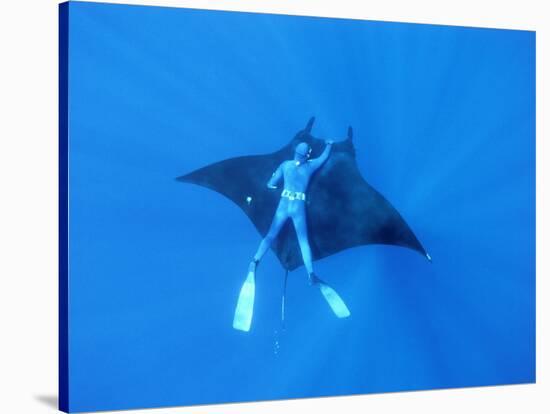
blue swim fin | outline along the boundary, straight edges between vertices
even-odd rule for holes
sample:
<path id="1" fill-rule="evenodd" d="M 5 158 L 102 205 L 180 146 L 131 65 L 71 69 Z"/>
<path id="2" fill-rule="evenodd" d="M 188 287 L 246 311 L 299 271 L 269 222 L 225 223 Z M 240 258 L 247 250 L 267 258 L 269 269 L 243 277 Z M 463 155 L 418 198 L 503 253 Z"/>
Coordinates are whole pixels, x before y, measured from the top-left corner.
<path id="1" fill-rule="evenodd" d="M 333 288 L 321 281 L 319 281 L 318 284 L 321 292 L 334 313 L 339 318 L 345 318 L 350 316 L 350 312 L 345 303 Z"/>
<path id="2" fill-rule="evenodd" d="M 233 329 L 249 332 L 253 315 L 253 311 L 255 295 L 255 271 L 249 271 L 246 279 L 241 288 L 239 297 L 234 316 L 233 325 Z"/>

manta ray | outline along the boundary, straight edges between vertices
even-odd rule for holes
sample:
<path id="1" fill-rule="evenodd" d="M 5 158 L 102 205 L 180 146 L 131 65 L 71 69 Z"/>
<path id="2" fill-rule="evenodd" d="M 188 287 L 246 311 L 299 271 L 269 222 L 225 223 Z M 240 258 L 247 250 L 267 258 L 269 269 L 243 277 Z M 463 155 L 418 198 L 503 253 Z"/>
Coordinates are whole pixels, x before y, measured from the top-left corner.
<path id="1" fill-rule="evenodd" d="M 362 176 L 357 165 L 352 126 L 349 126 L 346 139 L 334 143 L 330 156 L 321 168 L 312 176 L 308 186 L 306 206 L 307 229 L 312 258 L 315 261 L 356 246 L 374 244 L 394 245 L 412 249 L 432 261 L 430 256 L 401 215 L 382 194 L 372 187 Z M 311 134 L 315 118 L 311 117 L 304 129 L 299 131 L 288 144 L 273 153 L 241 156 L 219 161 L 176 178 L 181 182 L 194 184 L 208 188 L 226 197 L 234 203 L 246 214 L 262 237 L 266 237 L 281 196 L 280 192 L 267 190 L 266 184 L 280 164 L 291 157 L 298 143 L 307 143 L 314 154 L 321 153 L 326 141 Z M 304 265 L 297 237 L 291 222 L 287 221 L 270 247 L 287 273 Z M 329 285 L 321 284 L 321 290 L 331 305 L 336 293 L 327 291 Z M 241 289 L 241 298 L 244 290 L 251 291 L 253 304 L 253 276 L 251 286 Z M 284 320 L 284 298 L 283 294 L 282 316 Z M 348 317 L 348 313 L 346 307 L 343 314 Z M 251 308 L 246 316 L 251 318 Z M 249 320 L 245 330 L 249 330 Z"/>

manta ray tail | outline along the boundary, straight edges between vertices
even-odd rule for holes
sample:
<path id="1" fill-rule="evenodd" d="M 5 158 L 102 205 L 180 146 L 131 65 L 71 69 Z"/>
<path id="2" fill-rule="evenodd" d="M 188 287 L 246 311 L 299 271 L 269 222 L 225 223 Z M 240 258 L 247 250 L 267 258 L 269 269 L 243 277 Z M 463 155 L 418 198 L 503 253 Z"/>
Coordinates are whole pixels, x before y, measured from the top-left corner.
<path id="1" fill-rule="evenodd" d="M 283 290 L 281 306 L 281 321 L 282 327 L 284 330 L 285 324 L 285 301 L 287 284 L 288 274 L 288 269 L 285 269 L 285 273 L 283 286 Z"/>

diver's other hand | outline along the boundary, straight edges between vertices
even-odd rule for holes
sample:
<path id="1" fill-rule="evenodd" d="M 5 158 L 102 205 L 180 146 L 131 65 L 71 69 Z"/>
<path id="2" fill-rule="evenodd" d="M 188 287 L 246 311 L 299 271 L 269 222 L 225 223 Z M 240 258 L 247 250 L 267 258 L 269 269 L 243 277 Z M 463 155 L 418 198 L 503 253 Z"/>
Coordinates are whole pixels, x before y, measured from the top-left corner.
<path id="1" fill-rule="evenodd" d="M 269 184 L 268 182 L 267 187 L 270 189 L 276 189 L 279 188 L 275 185 Z"/>
<path id="2" fill-rule="evenodd" d="M 328 145 L 332 145 L 334 144 L 334 140 L 325 140 L 325 144 Z"/>

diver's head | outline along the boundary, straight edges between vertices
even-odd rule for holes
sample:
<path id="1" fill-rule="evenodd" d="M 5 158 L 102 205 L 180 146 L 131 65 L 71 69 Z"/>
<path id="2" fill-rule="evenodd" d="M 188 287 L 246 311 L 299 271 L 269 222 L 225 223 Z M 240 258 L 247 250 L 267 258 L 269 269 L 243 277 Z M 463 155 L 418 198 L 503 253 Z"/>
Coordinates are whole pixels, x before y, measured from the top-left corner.
<path id="1" fill-rule="evenodd" d="M 296 145 L 294 158 L 299 161 L 305 161 L 310 158 L 312 150 L 312 149 L 309 144 L 305 143 L 306 142 L 301 142 L 297 146 Z"/>

